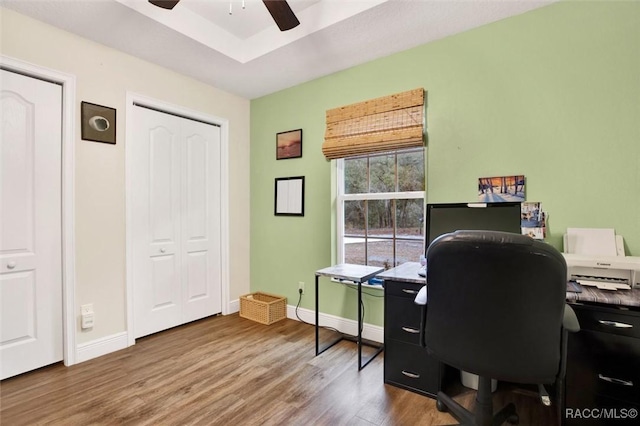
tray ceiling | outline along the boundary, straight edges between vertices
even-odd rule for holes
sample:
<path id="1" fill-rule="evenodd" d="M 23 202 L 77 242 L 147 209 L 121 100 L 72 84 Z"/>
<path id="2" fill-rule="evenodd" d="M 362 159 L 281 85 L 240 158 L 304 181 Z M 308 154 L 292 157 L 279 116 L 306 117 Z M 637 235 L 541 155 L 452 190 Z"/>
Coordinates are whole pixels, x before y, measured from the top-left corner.
<path id="1" fill-rule="evenodd" d="M 3 0 L 3 6 L 67 31 L 192 77 L 216 87 L 249 99 L 262 96 L 363 63 L 550 4 L 556 0 L 492 0 L 289 0 L 290 5 L 302 24 L 286 33 L 279 31 L 261 0 L 183 0 L 171 11 L 156 7 L 144 0 Z"/>

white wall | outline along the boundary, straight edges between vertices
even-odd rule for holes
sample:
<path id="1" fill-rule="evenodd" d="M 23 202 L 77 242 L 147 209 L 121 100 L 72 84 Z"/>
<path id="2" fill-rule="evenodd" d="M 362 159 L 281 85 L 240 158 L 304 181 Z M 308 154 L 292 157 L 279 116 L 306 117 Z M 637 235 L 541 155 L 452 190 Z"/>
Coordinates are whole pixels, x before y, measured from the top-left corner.
<path id="1" fill-rule="evenodd" d="M 24 16 L 7 9 L 0 8 L 0 52 L 4 55 L 76 76 L 76 122 L 75 169 L 76 301 L 75 314 L 79 315 L 79 305 L 93 303 L 96 317 L 93 329 L 85 332 L 78 329 L 76 343 L 81 344 L 126 331 L 125 257 L 125 117 L 126 92 L 130 91 L 173 104 L 229 120 L 229 172 L 230 300 L 236 300 L 241 294 L 249 292 L 249 145 L 250 101 L 225 92 L 195 80 Z M 117 108 L 117 141 L 116 146 L 80 140 L 80 101 L 84 101 Z"/>

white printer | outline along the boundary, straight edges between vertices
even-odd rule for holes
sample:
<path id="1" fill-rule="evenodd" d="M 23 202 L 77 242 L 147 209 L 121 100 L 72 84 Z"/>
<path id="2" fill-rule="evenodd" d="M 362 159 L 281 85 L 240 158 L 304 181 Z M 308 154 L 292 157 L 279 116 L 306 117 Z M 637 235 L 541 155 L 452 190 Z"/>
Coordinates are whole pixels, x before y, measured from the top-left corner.
<path id="1" fill-rule="evenodd" d="M 564 256 L 567 263 L 568 275 L 568 280 L 574 280 L 582 286 L 592 286 L 605 290 L 628 290 L 635 286 L 640 287 L 640 257 L 634 256 L 626 256 L 622 237 L 615 234 L 614 229 L 572 228 L 568 228 L 564 238 Z"/>

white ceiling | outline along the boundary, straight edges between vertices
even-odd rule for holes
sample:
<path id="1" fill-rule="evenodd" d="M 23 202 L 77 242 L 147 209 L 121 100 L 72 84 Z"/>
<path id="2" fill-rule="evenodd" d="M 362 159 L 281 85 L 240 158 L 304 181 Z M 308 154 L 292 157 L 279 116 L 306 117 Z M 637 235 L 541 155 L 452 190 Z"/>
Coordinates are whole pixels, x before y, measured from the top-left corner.
<path id="1" fill-rule="evenodd" d="M 297 28 L 284 32 L 279 31 L 261 0 L 245 0 L 244 10 L 241 0 L 183 0 L 171 11 L 152 6 L 147 0 L 2 0 L 2 6 L 97 42 L 160 65 L 248 99 L 252 99 L 400 51 L 553 3 L 558 0 L 288 0 L 301 23 Z"/>

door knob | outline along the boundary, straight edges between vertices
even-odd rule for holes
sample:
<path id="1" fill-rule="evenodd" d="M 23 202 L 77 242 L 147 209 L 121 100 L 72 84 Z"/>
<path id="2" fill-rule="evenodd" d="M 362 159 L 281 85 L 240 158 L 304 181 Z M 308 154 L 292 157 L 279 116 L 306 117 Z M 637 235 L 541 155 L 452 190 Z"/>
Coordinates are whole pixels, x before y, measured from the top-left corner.
<path id="1" fill-rule="evenodd" d="M 15 261 L 11 261 L 7 263 L 7 268 L 10 269 L 14 269 L 16 267 L 16 263 Z"/>

